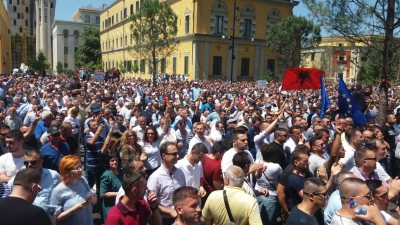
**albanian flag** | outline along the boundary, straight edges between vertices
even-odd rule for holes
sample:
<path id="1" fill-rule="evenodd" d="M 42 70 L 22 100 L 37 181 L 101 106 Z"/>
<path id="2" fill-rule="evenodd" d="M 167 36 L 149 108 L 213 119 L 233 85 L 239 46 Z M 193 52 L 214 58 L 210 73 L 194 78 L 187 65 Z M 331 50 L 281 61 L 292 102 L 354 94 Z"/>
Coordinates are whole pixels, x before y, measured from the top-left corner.
<path id="1" fill-rule="evenodd" d="M 320 89 L 320 76 L 325 72 L 320 70 L 312 68 L 288 68 L 285 73 L 284 78 L 282 84 L 282 89 L 280 90 L 292 90 L 307 89 L 311 89 L 315 90 Z"/>

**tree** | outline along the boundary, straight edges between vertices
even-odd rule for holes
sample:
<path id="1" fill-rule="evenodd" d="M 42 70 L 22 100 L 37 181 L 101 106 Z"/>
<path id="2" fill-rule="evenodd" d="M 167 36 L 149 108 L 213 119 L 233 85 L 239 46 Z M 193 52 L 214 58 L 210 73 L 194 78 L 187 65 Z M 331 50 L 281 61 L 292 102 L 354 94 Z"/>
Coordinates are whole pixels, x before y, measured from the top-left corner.
<path id="1" fill-rule="evenodd" d="M 59 74 L 63 73 L 64 69 L 64 67 L 62 63 L 63 62 L 58 61 L 56 67 L 57 74 Z"/>
<path id="2" fill-rule="evenodd" d="M 27 64 L 29 69 L 33 71 L 43 75 L 44 76 L 46 75 L 46 71 L 44 70 L 48 70 L 50 68 L 50 64 L 47 60 L 46 57 L 43 52 L 39 51 L 39 52 L 36 58 L 29 58 Z"/>
<path id="3" fill-rule="evenodd" d="M 139 70 L 138 61 L 136 60 L 135 59 L 134 64 L 132 68 L 132 71 L 136 74 L 137 74 Z"/>
<path id="4" fill-rule="evenodd" d="M 85 26 L 82 36 L 82 42 L 78 46 L 74 54 L 75 60 L 75 66 L 79 68 L 83 66 L 88 67 L 93 70 L 98 69 L 102 67 L 101 58 L 100 32 L 99 28 L 92 26 Z"/>
<path id="5" fill-rule="evenodd" d="M 157 68 L 157 62 L 156 57 L 158 56 L 169 57 L 174 51 L 178 42 L 175 39 L 177 31 L 177 16 L 172 9 L 167 3 L 156 0 L 147 0 L 142 2 L 139 12 L 131 16 L 132 23 L 130 28 L 133 34 L 134 44 L 130 49 L 131 55 L 135 58 L 144 58 L 150 66 L 151 70 L 150 72 L 155 76 L 155 68 Z M 155 82 L 154 76 L 152 81 Z M 147 59 L 150 55 L 151 59 Z"/>
<path id="6" fill-rule="evenodd" d="M 392 68 L 392 63 L 396 63 L 393 58 L 394 52 L 398 51 L 400 47 L 400 42 L 393 38 L 398 35 L 400 30 L 400 4 L 398 0 L 373 1 L 357 0 L 303 0 L 303 2 L 311 12 L 311 16 L 329 32 L 333 35 L 342 36 L 347 40 L 353 43 L 362 44 L 380 53 L 382 60 L 379 64 L 380 70 L 380 81 L 379 86 L 380 90 L 379 95 L 379 109 L 388 109 L 388 89 L 390 85 L 390 76 Z M 378 121 L 380 125 L 384 124 L 386 120 L 387 110 L 379 110 Z M 372 59 L 371 55 L 366 54 L 368 58 Z"/>
<path id="7" fill-rule="evenodd" d="M 75 75 L 75 71 L 71 70 L 67 70 L 66 73 L 67 77 L 71 77 Z"/>
<path id="8" fill-rule="evenodd" d="M 121 62 L 119 65 L 119 69 L 122 75 L 124 75 L 127 71 L 127 70 L 123 63 Z"/>
<path id="9" fill-rule="evenodd" d="M 372 85 L 379 82 L 381 75 L 381 67 L 382 61 L 381 54 L 377 51 L 372 51 L 368 53 L 370 58 L 369 59 L 360 69 L 357 75 L 357 82 L 365 84 L 369 84 Z M 391 69 L 390 80 L 392 80 L 396 79 L 396 74 L 397 70 L 396 67 L 396 63 L 391 64 Z M 399 54 L 394 54 L 394 61 L 397 62 L 398 59 L 399 61 Z"/>
<path id="10" fill-rule="evenodd" d="M 301 51 L 302 49 L 314 47 L 318 45 L 321 42 L 320 27 L 313 24 L 313 22 L 303 17 L 290 16 L 277 23 L 273 25 L 268 33 L 266 38 L 267 44 L 271 51 L 278 54 L 277 60 L 281 68 L 286 68 L 299 67 L 302 58 Z"/>
<path id="11" fill-rule="evenodd" d="M 268 68 L 265 74 L 262 78 L 262 79 L 268 81 L 266 82 L 271 82 L 274 76 L 273 72 L 270 70 Z"/>

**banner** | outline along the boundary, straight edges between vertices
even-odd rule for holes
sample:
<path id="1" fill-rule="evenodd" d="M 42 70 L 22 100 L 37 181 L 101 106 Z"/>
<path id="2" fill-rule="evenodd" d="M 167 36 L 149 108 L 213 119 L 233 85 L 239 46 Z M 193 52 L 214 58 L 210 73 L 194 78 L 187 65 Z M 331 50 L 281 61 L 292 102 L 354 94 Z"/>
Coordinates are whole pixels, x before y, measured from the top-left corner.
<path id="1" fill-rule="evenodd" d="M 280 90 L 291 90 L 310 89 L 315 90 L 320 89 L 320 75 L 325 73 L 324 72 L 324 71 L 312 68 L 290 68 L 286 70 L 282 84 L 282 89 Z"/>
<path id="2" fill-rule="evenodd" d="M 257 83 L 257 87 L 260 88 L 266 88 L 266 87 L 268 83 L 266 80 L 258 80 Z"/>
<path id="3" fill-rule="evenodd" d="M 100 82 L 98 81 L 104 81 L 104 73 L 102 72 L 94 72 L 94 81 Z"/>

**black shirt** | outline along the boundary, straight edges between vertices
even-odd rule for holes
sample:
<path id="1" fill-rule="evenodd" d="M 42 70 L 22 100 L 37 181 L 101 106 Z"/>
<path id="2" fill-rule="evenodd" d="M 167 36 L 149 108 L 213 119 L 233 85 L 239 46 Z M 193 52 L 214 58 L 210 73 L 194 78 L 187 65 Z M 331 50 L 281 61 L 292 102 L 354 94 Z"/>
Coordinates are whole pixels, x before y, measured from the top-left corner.
<path id="1" fill-rule="evenodd" d="M 0 200 L 0 212 L 1 224 L 8 225 L 53 225 L 49 218 L 45 211 L 41 208 L 32 204 L 21 198 L 15 197 L 7 197 Z"/>
<path id="2" fill-rule="evenodd" d="M 307 179 L 313 176 L 310 171 L 306 171 L 305 176 L 300 176 L 299 174 L 292 172 L 289 176 L 286 182 L 286 189 L 285 189 L 287 204 L 289 210 L 293 209 L 295 206 L 302 202 L 302 197 L 300 197 L 299 192 L 303 190 L 304 184 L 306 180 Z"/>
<path id="3" fill-rule="evenodd" d="M 285 168 L 284 169 L 280 176 L 279 180 L 279 184 L 281 184 L 281 185 L 286 187 L 286 182 L 289 176 L 293 173 L 294 167 L 292 163 L 291 163 Z"/>
<path id="4" fill-rule="evenodd" d="M 387 126 L 386 124 L 381 127 L 381 131 L 384 136 L 384 140 L 390 145 L 390 149 L 388 150 L 392 150 L 392 151 L 396 149 L 395 138 L 395 131 L 393 126 Z"/>
<path id="5" fill-rule="evenodd" d="M 72 91 L 72 90 L 81 89 L 82 87 L 80 83 L 74 84 L 76 83 L 70 83 L 68 87 L 68 89 Z M 78 94 L 71 93 L 74 97 L 78 95 Z"/>
<path id="6" fill-rule="evenodd" d="M 279 164 L 281 167 L 282 168 L 286 168 L 287 165 L 286 160 L 285 152 L 282 145 L 279 144 L 274 141 L 274 142 L 271 143 L 271 147 L 272 146 L 274 150 L 274 154 L 271 160 L 271 162 Z"/>
<path id="7" fill-rule="evenodd" d="M 295 206 L 290 213 L 288 218 L 286 221 L 285 225 L 319 225 L 319 224 L 314 216 L 309 215 L 304 212 L 300 210 L 299 210 L 297 206 Z"/>

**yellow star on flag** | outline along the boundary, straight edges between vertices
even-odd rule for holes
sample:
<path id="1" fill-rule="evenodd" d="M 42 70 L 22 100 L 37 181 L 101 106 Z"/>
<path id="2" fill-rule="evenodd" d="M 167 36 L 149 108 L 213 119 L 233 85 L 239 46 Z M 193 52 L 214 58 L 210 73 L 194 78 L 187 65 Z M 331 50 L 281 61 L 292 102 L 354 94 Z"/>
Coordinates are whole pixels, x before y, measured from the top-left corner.
<path id="1" fill-rule="evenodd" d="M 345 100 L 348 102 L 350 102 L 350 99 L 348 98 Z"/>

